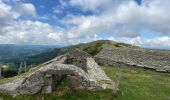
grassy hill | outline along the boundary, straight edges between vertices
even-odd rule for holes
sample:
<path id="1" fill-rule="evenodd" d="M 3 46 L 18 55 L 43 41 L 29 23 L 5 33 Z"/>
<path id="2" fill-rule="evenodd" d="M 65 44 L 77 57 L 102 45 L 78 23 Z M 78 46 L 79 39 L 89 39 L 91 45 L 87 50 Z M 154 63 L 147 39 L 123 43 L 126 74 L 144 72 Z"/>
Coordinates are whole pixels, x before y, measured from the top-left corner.
<path id="1" fill-rule="evenodd" d="M 86 43 L 75 45 L 70 46 L 62 48 L 61 49 L 60 55 L 61 54 L 62 54 L 68 51 L 73 50 L 77 48 L 87 52 L 93 56 L 97 54 L 97 52 L 98 54 L 100 50 L 101 51 L 105 45 L 109 45 L 115 47 L 135 47 L 129 44 L 123 43 L 121 43 L 109 40 L 97 40 L 99 41 L 89 42 L 91 43 Z"/>

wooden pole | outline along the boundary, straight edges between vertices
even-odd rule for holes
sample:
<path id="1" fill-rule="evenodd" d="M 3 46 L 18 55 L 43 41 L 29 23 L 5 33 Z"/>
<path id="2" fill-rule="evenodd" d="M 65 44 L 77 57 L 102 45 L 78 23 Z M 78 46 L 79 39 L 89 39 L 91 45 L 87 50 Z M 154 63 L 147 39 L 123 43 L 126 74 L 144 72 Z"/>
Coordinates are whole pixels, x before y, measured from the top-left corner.
<path id="1" fill-rule="evenodd" d="M 2 64 L 0 64 L 0 80 L 1 78 L 2 74 L 1 76 L 2 68 Z"/>
<path id="2" fill-rule="evenodd" d="M 18 73 L 19 76 L 21 73 L 22 68 L 23 64 L 23 62 L 21 62 L 20 67 Z"/>
<path id="3" fill-rule="evenodd" d="M 24 67 L 26 73 L 27 70 L 26 61 L 24 61 Z"/>

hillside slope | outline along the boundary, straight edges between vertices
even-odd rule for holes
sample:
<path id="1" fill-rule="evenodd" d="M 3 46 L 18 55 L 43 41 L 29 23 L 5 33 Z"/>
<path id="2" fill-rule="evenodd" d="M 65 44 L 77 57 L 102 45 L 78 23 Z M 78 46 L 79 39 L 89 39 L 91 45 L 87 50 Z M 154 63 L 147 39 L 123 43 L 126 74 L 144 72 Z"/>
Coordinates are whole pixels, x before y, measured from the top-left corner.
<path id="1" fill-rule="evenodd" d="M 61 52 L 58 54 L 62 54 L 71 50 L 78 49 L 82 50 L 92 55 L 93 56 L 94 56 L 98 53 L 103 49 L 105 45 L 109 45 L 113 47 L 136 47 L 134 46 L 129 44 L 117 42 L 109 40 L 97 40 L 99 41 L 95 41 L 88 43 L 84 43 L 76 45 L 69 46 L 67 47 L 61 48 Z"/>

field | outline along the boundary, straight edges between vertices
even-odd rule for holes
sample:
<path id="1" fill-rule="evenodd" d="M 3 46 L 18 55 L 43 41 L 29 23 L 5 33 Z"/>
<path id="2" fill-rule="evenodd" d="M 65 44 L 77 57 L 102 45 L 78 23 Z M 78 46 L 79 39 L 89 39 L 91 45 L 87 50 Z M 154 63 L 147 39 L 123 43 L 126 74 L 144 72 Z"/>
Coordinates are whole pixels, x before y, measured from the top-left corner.
<path id="1" fill-rule="evenodd" d="M 133 68 L 121 67 L 123 68 L 117 67 L 105 67 L 107 66 L 103 67 L 103 68 L 108 76 L 112 79 L 114 80 L 116 76 L 117 73 L 121 74 L 122 76 L 119 87 L 120 87 L 120 92 L 119 92 L 116 94 L 112 93 L 112 91 L 111 90 L 107 90 L 103 91 L 93 92 L 82 90 L 73 90 L 67 87 L 67 82 L 66 80 L 62 82 L 60 86 L 58 86 L 54 92 L 50 94 L 46 95 L 42 94 L 38 94 L 30 96 L 19 96 L 12 98 L 14 97 L 4 95 L 0 95 L 0 100 L 13 100 L 11 99 L 18 100 L 59 100 L 57 99 L 64 100 L 169 100 L 170 98 L 170 74 L 164 73 L 160 73 L 148 70 L 137 68 Z"/>

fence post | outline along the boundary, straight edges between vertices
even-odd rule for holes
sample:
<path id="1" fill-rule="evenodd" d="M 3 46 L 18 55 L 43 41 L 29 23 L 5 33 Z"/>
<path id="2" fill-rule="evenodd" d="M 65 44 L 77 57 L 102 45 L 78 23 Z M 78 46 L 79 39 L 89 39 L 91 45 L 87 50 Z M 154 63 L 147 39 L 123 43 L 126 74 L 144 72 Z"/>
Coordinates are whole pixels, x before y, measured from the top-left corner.
<path id="1" fill-rule="evenodd" d="M 1 76 L 2 72 L 2 64 L 0 64 L 0 80 L 1 78 L 2 74 Z"/>
<path id="2" fill-rule="evenodd" d="M 21 73 L 22 68 L 23 64 L 23 62 L 21 62 L 20 67 L 18 71 L 18 75 L 22 74 Z"/>
<path id="3" fill-rule="evenodd" d="M 26 61 L 24 61 L 24 67 L 25 73 L 27 70 L 27 68 Z"/>

